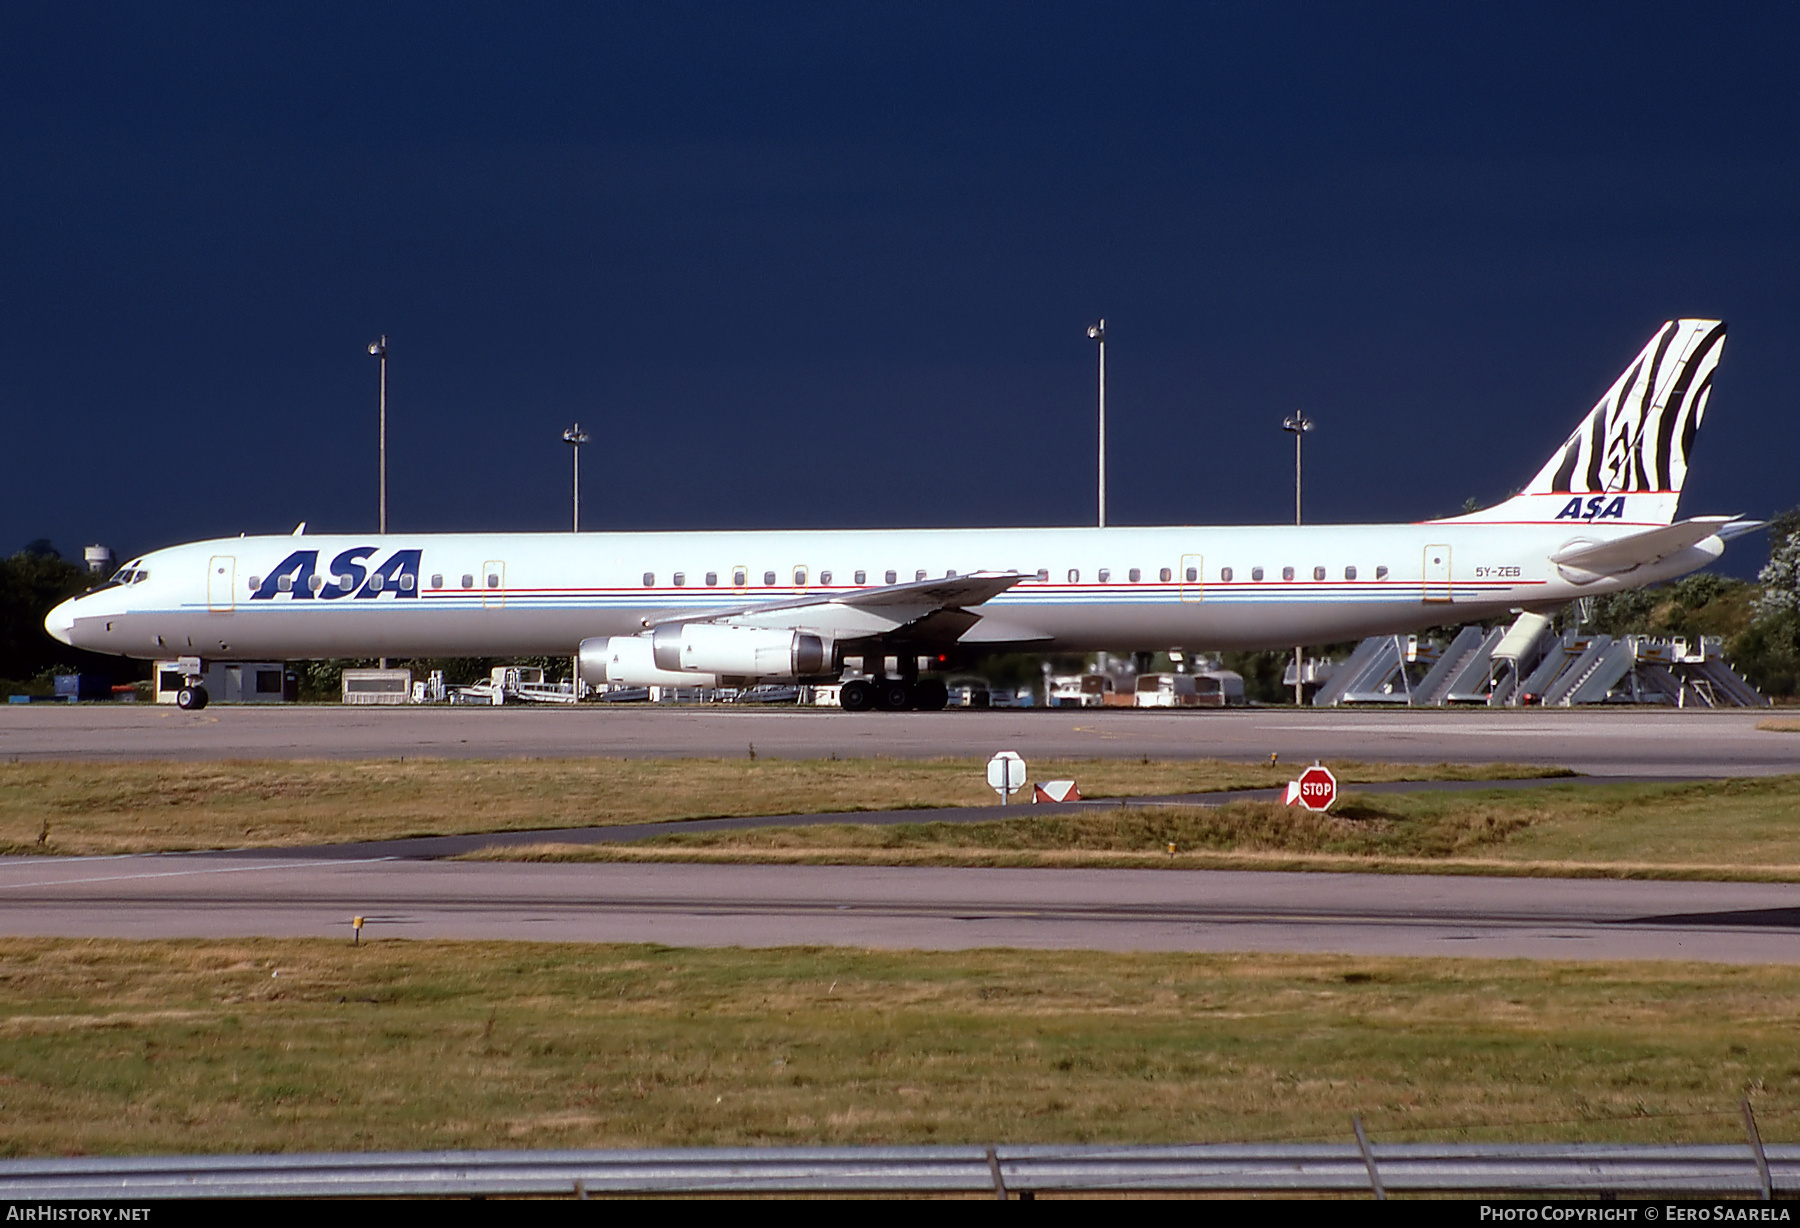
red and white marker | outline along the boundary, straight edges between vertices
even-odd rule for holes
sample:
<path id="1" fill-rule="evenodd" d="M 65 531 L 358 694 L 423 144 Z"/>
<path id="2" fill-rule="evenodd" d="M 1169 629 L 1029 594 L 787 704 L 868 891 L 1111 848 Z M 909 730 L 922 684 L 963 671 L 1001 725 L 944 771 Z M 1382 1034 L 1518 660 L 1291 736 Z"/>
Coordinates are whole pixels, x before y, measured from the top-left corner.
<path id="1" fill-rule="evenodd" d="M 1074 780 L 1055 780 L 1034 785 L 1033 803 L 1057 803 L 1079 801 L 1081 796 Z"/>
<path id="2" fill-rule="evenodd" d="M 1337 781 L 1329 769 L 1319 764 L 1315 764 L 1304 771 L 1298 779 L 1288 783 L 1285 804 L 1290 805 L 1298 804 L 1311 811 L 1325 811 L 1335 802 L 1337 791 Z"/>

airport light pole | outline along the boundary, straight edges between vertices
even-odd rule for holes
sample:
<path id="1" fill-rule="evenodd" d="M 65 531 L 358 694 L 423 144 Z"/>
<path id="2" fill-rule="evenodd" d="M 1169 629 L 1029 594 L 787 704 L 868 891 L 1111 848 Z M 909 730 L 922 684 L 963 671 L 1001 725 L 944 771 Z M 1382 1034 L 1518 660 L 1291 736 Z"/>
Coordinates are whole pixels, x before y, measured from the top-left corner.
<path id="1" fill-rule="evenodd" d="M 578 422 L 563 432 L 563 440 L 571 445 L 573 458 L 573 531 L 579 533 L 579 501 L 580 495 L 579 472 L 579 454 L 581 446 L 589 441 L 589 435 L 582 430 Z"/>
<path id="2" fill-rule="evenodd" d="M 1090 326 L 1086 335 L 1098 342 L 1098 527 L 1106 528 L 1106 404 L 1105 321 L 1102 317 L 1095 326 Z"/>
<path id="3" fill-rule="evenodd" d="M 1300 526 L 1302 522 L 1302 439 L 1304 434 L 1311 431 L 1315 424 L 1299 410 L 1283 420 L 1283 429 L 1295 437 L 1295 526 Z M 1294 693 L 1297 707 L 1304 704 L 1303 659 L 1303 646 L 1296 646 L 1294 659 L 1295 667 Z"/>
<path id="4" fill-rule="evenodd" d="M 378 341 L 370 343 L 367 348 L 370 355 L 378 357 L 380 369 L 379 396 L 379 495 L 378 532 L 384 536 L 387 531 L 387 437 L 386 384 L 387 338 L 383 334 Z"/>
<path id="5" fill-rule="evenodd" d="M 378 446 L 379 462 L 378 535 L 385 535 L 387 531 L 387 438 L 386 383 L 387 339 L 384 333 L 378 341 L 370 343 L 367 348 L 370 355 L 379 358 L 379 439 Z M 384 656 L 379 659 L 379 668 L 385 670 L 388 666 L 388 658 Z"/>

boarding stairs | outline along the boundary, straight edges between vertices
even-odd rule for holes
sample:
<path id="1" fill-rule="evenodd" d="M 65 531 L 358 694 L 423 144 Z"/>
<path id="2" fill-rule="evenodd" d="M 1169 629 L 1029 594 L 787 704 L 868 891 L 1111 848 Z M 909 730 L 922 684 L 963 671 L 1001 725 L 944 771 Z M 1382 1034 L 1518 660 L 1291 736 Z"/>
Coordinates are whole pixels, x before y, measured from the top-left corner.
<path id="1" fill-rule="evenodd" d="M 1559 636 L 1552 633 L 1548 617 L 1523 613 L 1510 629 L 1466 627 L 1442 650 L 1408 636 L 1380 636 L 1364 639 L 1313 699 L 1317 706 L 1368 704 L 1423 707 L 1481 703 L 1491 706 L 1541 705 L 1567 707 L 1609 703 L 1659 704 L 1680 707 L 1762 707 L 1770 701 L 1725 662 L 1719 637 L 1704 637 L 1696 649 L 1685 640 L 1569 632 Z M 1417 682 L 1406 670 L 1409 663 L 1431 663 Z"/>
<path id="2" fill-rule="evenodd" d="M 1461 629 L 1413 693 L 1413 705 L 1418 706 L 1441 706 L 1452 703 L 1487 703 L 1492 654 L 1507 632 L 1503 627 L 1485 631 L 1478 626 L 1468 626 Z"/>
<path id="3" fill-rule="evenodd" d="M 1391 635 L 1366 638 L 1345 662 L 1334 670 L 1329 679 L 1314 696 L 1313 705 L 1322 707 L 1352 704 L 1375 704 L 1405 706 L 1412 705 L 1414 688 L 1407 672 L 1408 664 L 1429 663 L 1437 659 L 1437 647 L 1412 635 Z"/>

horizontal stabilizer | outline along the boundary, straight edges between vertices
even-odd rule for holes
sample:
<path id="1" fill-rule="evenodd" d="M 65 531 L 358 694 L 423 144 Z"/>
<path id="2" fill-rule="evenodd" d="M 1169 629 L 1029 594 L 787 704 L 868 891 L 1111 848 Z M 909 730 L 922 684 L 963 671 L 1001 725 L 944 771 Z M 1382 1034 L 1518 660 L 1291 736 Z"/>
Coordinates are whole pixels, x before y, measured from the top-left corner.
<path id="1" fill-rule="evenodd" d="M 1654 564 L 1669 556 L 1719 534 L 1725 527 L 1739 522 L 1727 515 L 1695 518 L 1602 543 L 1577 542 L 1551 556 L 1552 560 L 1570 581 L 1579 583 L 1599 577 L 1627 573 L 1639 567 Z"/>

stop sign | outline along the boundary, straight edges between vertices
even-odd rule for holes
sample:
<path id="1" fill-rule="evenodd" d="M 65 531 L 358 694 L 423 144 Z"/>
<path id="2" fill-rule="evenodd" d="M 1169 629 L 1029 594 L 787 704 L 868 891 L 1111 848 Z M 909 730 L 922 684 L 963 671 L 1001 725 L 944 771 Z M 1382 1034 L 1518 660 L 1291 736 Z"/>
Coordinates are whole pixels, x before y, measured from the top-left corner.
<path id="1" fill-rule="evenodd" d="M 1298 779 L 1289 785 L 1289 804 L 1297 803 L 1311 811 L 1325 811 L 1335 802 L 1338 783 L 1329 769 L 1316 763 L 1304 771 Z"/>

